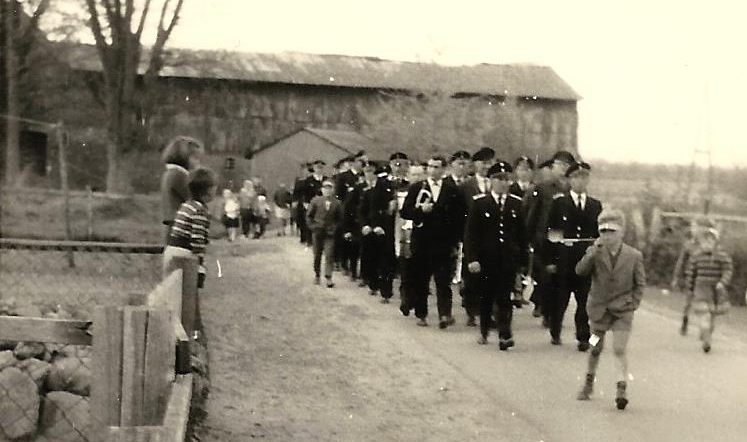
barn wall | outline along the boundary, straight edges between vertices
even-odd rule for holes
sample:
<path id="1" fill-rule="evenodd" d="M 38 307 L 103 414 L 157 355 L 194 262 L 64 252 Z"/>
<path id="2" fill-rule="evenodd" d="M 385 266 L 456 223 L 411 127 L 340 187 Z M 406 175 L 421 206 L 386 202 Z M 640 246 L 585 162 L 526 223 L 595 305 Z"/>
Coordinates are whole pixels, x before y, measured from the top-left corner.
<path id="1" fill-rule="evenodd" d="M 349 153 L 306 131 L 302 131 L 287 138 L 258 153 L 252 158 L 253 166 L 252 165 L 253 175 L 260 176 L 265 184 L 268 191 L 273 192 L 281 182 L 291 189 L 295 179 L 299 174 L 301 163 L 312 161 L 319 159 L 324 160 L 327 164 L 325 175 L 331 175 L 332 170 L 330 165 Z"/>

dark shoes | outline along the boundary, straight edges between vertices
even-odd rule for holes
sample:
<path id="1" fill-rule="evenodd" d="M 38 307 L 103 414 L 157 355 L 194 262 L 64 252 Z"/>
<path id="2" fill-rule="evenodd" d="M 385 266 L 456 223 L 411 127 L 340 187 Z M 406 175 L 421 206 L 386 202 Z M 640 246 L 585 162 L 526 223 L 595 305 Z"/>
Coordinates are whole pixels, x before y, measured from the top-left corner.
<path id="1" fill-rule="evenodd" d="M 703 343 L 702 348 L 704 353 L 709 353 L 711 350 L 711 344 L 707 343 Z"/>
<path id="2" fill-rule="evenodd" d="M 500 339 L 499 342 L 499 349 L 502 351 L 506 351 L 510 348 L 515 346 L 514 339 L 510 338 L 508 339 Z"/>
<path id="3" fill-rule="evenodd" d="M 390 302 L 389 298 L 382 298 L 380 302 L 383 304 L 389 304 Z"/>
<path id="4" fill-rule="evenodd" d="M 417 323 L 417 325 L 421 327 L 425 327 L 429 325 L 428 324 L 425 318 L 420 318 Z"/>
<path id="5" fill-rule="evenodd" d="M 577 400 L 584 401 L 589 400 L 592 393 L 593 392 L 594 376 L 593 374 L 587 374 L 585 382 L 582 388 L 579 392 L 577 396 Z"/>
<path id="6" fill-rule="evenodd" d="M 626 381 L 618 381 L 617 384 L 617 388 L 615 402 L 618 410 L 624 410 L 629 402 L 626 396 Z"/>
<path id="7" fill-rule="evenodd" d="M 585 352 L 589 350 L 590 349 L 590 345 L 589 342 L 579 341 L 577 347 L 578 351 L 581 352 Z"/>
<path id="8" fill-rule="evenodd" d="M 329 288 L 333 288 L 335 285 L 331 278 L 327 278 L 326 286 Z"/>
<path id="9" fill-rule="evenodd" d="M 551 337 L 551 344 L 554 345 L 558 345 L 556 346 L 562 345 L 562 342 L 560 337 L 559 336 L 557 337 Z"/>
<path id="10" fill-rule="evenodd" d="M 488 342 L 487 337 L 482 335 L 478 338 L 477 343 L 477 344 L 482 345 L 486 345 Z"/>
<path id="11" fill-rule="evenodd" d="M 533 310 L 532 315 L 534 318 L 538 318 L 542 316 L 542 311 L 540 306 L 536 305 L 535 306 Z"/>
<path id="12" fill-rule="evenodd" d="M 686 336 L 687 335 L 688 327 L 688 316 L 683 316 L 682 322 L 680 330 L 680 333 L 682 336 Z"/>
<path id="13" fill-rule="evenodd" d="M 454 325 L 456 321 L 455 320 L 452 316 L 442 316 L 440 319 L 439 324 L 439 328 L 442 329 L 446 329 L 449 325 Z"/>
<path id="14" fill-rule="evenodd" d="M 409 316 L 410 312 L 410 308 L 404 303 L 401 303 L 399 309 L 401 312 L 405 317 Z"/>

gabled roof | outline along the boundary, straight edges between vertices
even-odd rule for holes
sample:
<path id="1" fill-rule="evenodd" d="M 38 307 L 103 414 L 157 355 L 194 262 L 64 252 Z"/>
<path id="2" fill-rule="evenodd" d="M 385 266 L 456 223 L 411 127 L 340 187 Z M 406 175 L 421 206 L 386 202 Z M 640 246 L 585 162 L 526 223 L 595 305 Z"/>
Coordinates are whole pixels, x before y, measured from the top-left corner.
<path id="1" fill-rule="evenodd" d="M 481 64 L 469 66 L 447 66 L 430 63 L 421 63 L 386 60 L 374 57 L 311 54 L 295 52 L 269 53 L 256 53 L 198 50 L 169 49 L 165 55 L 165 65 L 161 72 L 162 77 L 224 79 L 243 81 L 342 87 L 388 89 L 414 91 L 443 91 L 451 93 L 459 93 L 540 98 L 575 101 L 581 98 L 551 67 L 526 64 Z M 76 44 L 60 46 L 66 51 L 65 57 L 74 69 L 94 71 L 101 71 L 101 66 L 95 47 L 91 45 Z M 145 63 L 141 62 L 140 73 L 145 73 Z M 142 60 L 148 60 L 147 52 L 144 48 Z"/>
<path id="2" fill-rule="evenodd" d="M 270 143 L 263 145 L 252 154 L 254 155 L 272 147 L 281 141 L 291 137 L 301 132 L 307 132 L 322 139 L 346 152 L 350 155 L 356 154 L 359 150 L 364 150 L 372 160 L 388 160 L 390 153 L 387 148 L 379 144 L 374 140 L 356 132 L 339 130 L 318 129 L 318 128 L 307 127 L 296 131 Z"/>

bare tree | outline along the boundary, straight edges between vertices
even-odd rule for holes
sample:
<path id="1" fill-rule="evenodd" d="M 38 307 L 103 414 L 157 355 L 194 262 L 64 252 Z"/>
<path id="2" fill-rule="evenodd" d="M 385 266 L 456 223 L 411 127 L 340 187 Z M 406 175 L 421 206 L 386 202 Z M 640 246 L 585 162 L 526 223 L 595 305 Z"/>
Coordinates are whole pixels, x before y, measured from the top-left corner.
<path id="1" fill-rule="evenodd" d="M 50 0 L 27 1 L 23 2 L 16 0 L 1 0 L 0 5 L 2 36 L 3 43 L 2 48 L 3 80 L 5 104 L 0 110 L 4 114 L 5 128 L 5 180 L 8 186 L 16 185 L 20 174 L 20 126 L 21 110 L 20 87 L 24 80 L 25 74 L 29 72 L 26 63 L 31 53 L 35 47 L 39 20 L 49 7 Z"/>
<path id="2" fill-rule="evenodd" d="M 89 16 L 89 26 L 94 37 L 102 68 L 103 85 L 102 92 L 107 119 L 107 158 L 108 166 L 106 184 L 107 190 L 115 192 L 128 191 L 130 187 L 122 158 L 136 124 L 137 111 L 139 104 L 137 95 L 136 84 L 141 58 L 144 52 L 141 40 L 152 5 L 152 0 L 142 0 L 140 8 L 136 8 L 135 0 L 85 0 Z M 165 45 L 177 22 L 184 0 L 162 0 L 155 42 L 147 53 L 147 67 L 144 73 L 143 83 L 146 88 L 156 79 L 163 65 L 163 54 Z"/>

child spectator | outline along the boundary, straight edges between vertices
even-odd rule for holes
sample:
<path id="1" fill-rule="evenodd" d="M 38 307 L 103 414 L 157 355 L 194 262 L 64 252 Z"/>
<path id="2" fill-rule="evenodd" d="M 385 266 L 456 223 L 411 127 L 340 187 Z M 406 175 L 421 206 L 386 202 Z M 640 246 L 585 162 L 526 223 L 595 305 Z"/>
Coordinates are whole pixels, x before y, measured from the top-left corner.
<path id="1" fill-rule="evenodd" d="M 224 200 L 222 221 L 228 233 L 228 237 L 229 241 L 234 241 L 237 237 L 240 224 L 240 207 L 239 200 L 235 194 L 229 189 L 224 189 L 222 195 Z"/>
<path id="2" fill-rule="evenodd" d="M 587 305 L 587 311 L 590 322 L 592 334 L 588 342 L 592 345 L 585 382 L 577 397 L 578 400 L 588 400 L 592 391 L 600 356 L 604 347 L 606 331 L 612 331 L 612 343 L 618 375 L 617 388 L 615 402 L 618 409 L 623 410 L 628 403 L 626 391 L 627 387 L 628 367 L 626 351 L 632 325 L 633 316 L 641 301 L 645 284 L 645 274 L 642 254 L 639 250 L 622 243 L 625 219 L 622 212 L 615 210 L 603 210 L 598 217 L 598 226 L 600 237 L 587 250 L 575 268 L 577 275 L 591 275 L 591 285 Z"/>
<path id="3" fill-rule="evenodd" d="M 277 235 L 282 236 L 286 236 L 286 227 L 291 219 L 291 211 L 292 195 L 285 185 L 286 184 L 281 183 L 273 196 L 275 207 L 275 217 L 280 221 L 281 225 Z"/>
<path id="4" fill-rule="evenodd" d="M 728 296 L 727 287 L 730 284 L 733 272 L 733 266 L 731 257 L 719 247 L 719 231 L 712 227 L 699 233 L 699 248 L 690 258 L 685 273 L 685 288 L 692 298 L 692 306 L 699 325 L 702 348 L 705 353 L 710 352 L 712 344 L 712 335 L 715 328 L 715 317 L 726 313 L 730 307 Z"/>
<path id="5" fill-rule="evenodd" d="M 164 260 L 163 264 L 164 276 L 169 275 L 175 268 L 172 261 L 174 257 L 197 256 L 199 263 L 198 287 L 202 288 L 205 278 L 204 255 L 206 246 L 209 242 L 208 235 L 210 224 L 207 205 L 215 191 L 215 176 L 209 169 L 199 168 L 190 173 L 188 186 L 192 198 L 180 205 L 170 230 L 163 256 Z"/>
<path id="6" fill-rule="evenodd" d="M 258 195 L 254 214 L 255 216 L 255 220 L 258 226 L 258 231 L 256 231 L 254 235 L 254 239 L 258 239 L 262 237 L 265 233 L 266 227 L 269 222 L 269 215 L 271 210 L 269 204 L 266 199 L 266 196 L 262 195 Z"/>
<path id="7" fill-rule="evenodd" d="M 249 238 L 253 232 L 254 216 L 254 210 L 257 194 L 252 181 L 250 180 L 245 180 L 239 194 L 240 214 L 242 233 L 244 237 Z"/>
<path id="8" fill-rule="evenodd" d="M 323 252 L 325 261 L 325 277 L 329 288 L 334 287 L 332 276 L 334 265 L 333 253 L 335 233 L 342 221 L 343 213 L 341 204 L 334 195 L 334 185 L 332 181 L 324 180 L 322 184 L 322 195 L 316 196 L 311 200 L 306 216 L 307 225 L 312 235 L 314 259 L 315 284 L 320 284 L 321 262 Z"/>

